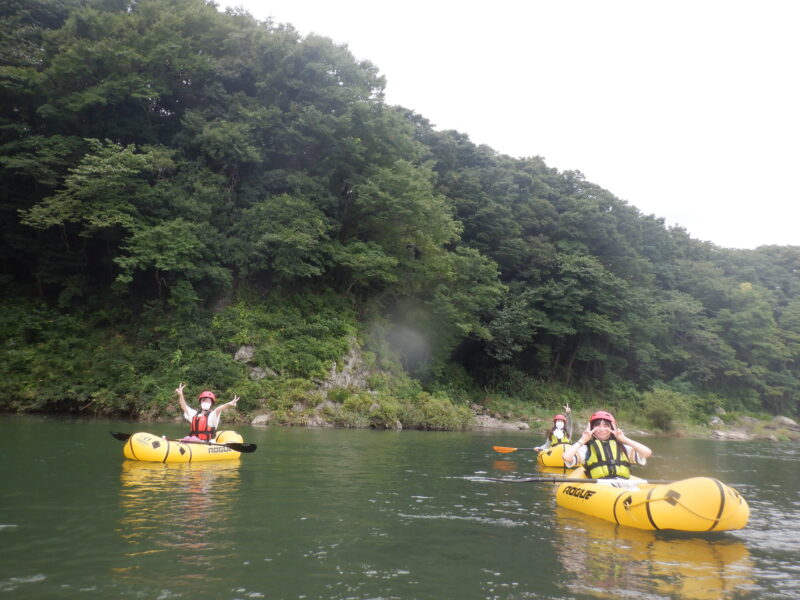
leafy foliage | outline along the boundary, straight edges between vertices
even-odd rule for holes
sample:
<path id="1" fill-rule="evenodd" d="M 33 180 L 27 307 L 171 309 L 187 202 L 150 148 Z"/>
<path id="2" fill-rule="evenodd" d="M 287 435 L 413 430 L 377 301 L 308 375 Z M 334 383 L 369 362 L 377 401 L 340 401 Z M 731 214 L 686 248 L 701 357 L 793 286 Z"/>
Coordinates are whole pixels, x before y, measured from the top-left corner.
<path id="1" fill-rule="evenodd" d="M 676 426 L 679 421 L 684 420 L 689 411 L 689 404 L 683 395 L 677 392 L 665 389 L 655 389 L 655 390 L 645 393 L 643 397 L 643 406 L 644 416 L 657 428 L 666 432 L 672 431 Z"/>
<path id="2" fill-rule="evenodd" d="M 800 248 L 773 246 L 750 251 L 720 249 L 629 205 L 574 171 L 558 172 L 538 157 L 515 159 L 474 144 L 462 132 L 436 131 L 423 116 L 383 102 L 384 81 L 375 65 L 355 59 L 345 46 L 237 11 L 220 12 L 206 0 L 114 2 L 38 0 L 6 3 L 0 15 L 0 276 L 8 291 L 3 301 L 1 365 L 11 378 L 3 408 L 138 414 L 168 413 L 176 380 L 246 391 L 245 410 L 273 407 L 287 421 L 304 418 L 317 383 L 362 335 L 375 357 L 371 396 L 354 391 L 338 412 L 341 423 L 438 428 L 461 428 L 467 400 L 540 406 L 571 402 L 614 404 L 630 412 L 649 406 L 651 418 L 666 429 L 679 420 L 662 389 L 675 391 L 695 416 L 719 403 L 729 410 L 797 413 L 800 384 Z M 248 365 L 232 358 L 242 344 L 256 348 Z M 250 379 L 255 367 L 275 375 Z"/>

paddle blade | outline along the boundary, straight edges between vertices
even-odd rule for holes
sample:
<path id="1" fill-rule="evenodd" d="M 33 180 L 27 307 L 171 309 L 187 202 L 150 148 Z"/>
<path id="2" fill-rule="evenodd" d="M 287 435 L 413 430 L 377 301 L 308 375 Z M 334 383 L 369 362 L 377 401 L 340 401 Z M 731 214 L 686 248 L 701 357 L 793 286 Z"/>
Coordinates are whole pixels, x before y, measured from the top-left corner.
<path id="1" fill-rule="evenodd" d="M 230 442 L 221 444 L 228 447 L 235 451 L 243 453 L 250 453 L 254 452 L 257 448 L 257 444 L 247 443 L 240 443 Z"/>
<path id="2" fill-rule="evenodd" d="M 518 450 L 517 448 L 510 447 L 496 446 L 492 446 L 493 450 L 502 453 L 510 453 L 514 452 Z"/>
<path id="3" fill-rule="evenodd" d="M 110 431 L 109 433 L 116 439 L 120 441 L 126 441 L 130 438 L 132 434 L 128 433 Z"/>

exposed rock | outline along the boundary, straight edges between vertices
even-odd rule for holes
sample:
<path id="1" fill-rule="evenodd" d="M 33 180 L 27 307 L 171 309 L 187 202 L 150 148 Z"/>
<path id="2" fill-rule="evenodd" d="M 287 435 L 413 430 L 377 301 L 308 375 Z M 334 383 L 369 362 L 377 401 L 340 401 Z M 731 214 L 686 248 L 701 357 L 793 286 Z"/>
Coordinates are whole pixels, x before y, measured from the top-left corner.
<path id="1" fill-rule="evenodd" d="M 506 422 L 487 415 L 477 415 L 474 419 L 474 427 L 478 429 L 490 429 L 513 430 L 526 430 L 530 429 L 528 424 L 520 421 L 512 422 Z"/>
<path id="2" fill-rule="evenodd" d="M 716 414 L 720 416 L 723 416 L 727 414 L 724 408 L 720 407 L 717 407 L 715 410 Z"/>
<path id="3" fill-rule="evenodd" d="M 236 352 L 234 356 L 234 360 L 241 362 L 248 362 L 252 360 L 254 356 L 254 346 L 246 345 L 242 345 Z"/>
<path id="4" fill-rule="evenodd" d="M 338 410 L 338 405 L 330 400 L 325 400 L 319 404 L 315 408 L 315 412 L 319 413 L 326 410 L 334 412 Z"/>
<path id="5" fill-rule="evenodd" d="M 391 430 L 402 430 L 402 424 L 399 420 L 395 420 L 395 422 L 393 423 L 386 421 L 379 423 L 371 423 L 370 428 L 378 429 Z"/>
<path id="6" fill-rule="evenodd" d="M 624 431 L 626 435 L 634 436 L 638 438 L 639 437 L 644 437 L 651 436 L 654 434 L 651 432 L 642 430 L 630 429 L 626 428 Z"/>
<path id="7" fill-rule="evenodd" d="M 777 430 L 783 435 L 793 440 L 798 436 L 791 434 L 794 432 L 800 432 L 800 426 L 793 420 L 784 416 L 777 416 L 763 427 L 766 429 Z"/>
<path id="8" fill-rule="evenodd" d="M 254 367 L 250 370 L 249 377 L 252 380 L 259 380 L 263 379 L 267 377 L 273 377 L 278 374 L 268 367 L 264 368 L 260 367 Z"/>
<path id="9" fill-rule="evenodd" d="M 711 426 L 715 427 L 724 426 L 725 424 L 722 419 L 717 416 L 715 416 L 710 419 L 709 424 Z"/>
<path id="10" fill-rule="evenodd" d="M 714 430 L 712 434 L 712 438 L 719 439 L 735 440 L 744 441 L 751 440 L 752 436 L 746 432 L 742 431 L 735 430 L 727 431 L 718 430 Z"/>
<path id="11" fill-rule="evenodd" d="M 320 382 L 320 390 L 328 390 L 334 388 L 356 388 L 365 389 L 367 386 L 366 382 L 368 371 L 362 357 L 361 351 L 355 339 L 350 338 L 350 348 L 347 354 L 344 358 L 344 364 L 340 372 L 335 361 L 326 379 Z"/>
<path id="12" fill-rule="evenodd" d="M 256 426 L 267 426 L 271 420 L 273 416 L 271 412 L 269 412 L 258 415 L 251 420 L 251 425 Z"/>
<path id="13" fill-rule="evenodd" d="M 328 422 L 319 414 L 312 414 L 306 422 L 306 427 L 333 427 L 333 424 Z"/>

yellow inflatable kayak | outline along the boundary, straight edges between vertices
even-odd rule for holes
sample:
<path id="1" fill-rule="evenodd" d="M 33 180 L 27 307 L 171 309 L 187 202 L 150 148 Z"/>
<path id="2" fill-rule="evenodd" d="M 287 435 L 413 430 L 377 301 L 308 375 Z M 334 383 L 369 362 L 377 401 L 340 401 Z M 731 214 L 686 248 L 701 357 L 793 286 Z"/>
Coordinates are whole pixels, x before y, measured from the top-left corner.
<path id="1" fill-rule="evenodd" d="M 212 443 L 194 442 L 183 442 L 175 440 L 170 440 L 154 434 L 143 432 L 134 433 L 128 437 L 123 449 L 124 456 L 128 459 L 140 461 L 170 463 L 186 463 L 204 461 L 213 461 L 239 459 L 241 452 L 236 450 L 247 452 L 255 450 L 255 444 L 243 444 L 243 438 L 238 433 L 231 431 L 220 431 Z M 116 434 L 112 433 L 118 439 L 127 434 Z"/>
<path id="2" fill-rule="evenodd" d="M 557 505 L 625 526 L 649 530 L 671 530 L 700 532 L 711 531 L 723 531 L 745 528 L 749 517 L 749 506 L 742 496 L 734 489 L 713 478 L 705 477 L 695 477 L 668 483 L 652 483 L 636 478 L 625 480 L 588 480 L 584 483 L 574 479 L 584 478 L 584 469 L 576 469 L 569 477 L 570 481 L 562 483 L 557 488 L 556 497 Z"/>
<path id="3" fill-rule="evenodd" d="M 552 468 L 557 467 L 564 468 L 563 453 L 568 446 L 567 444 L 558 444 L 545 450 L 539 451 L 537 458 L 537 463 L 542 467 Z"/>

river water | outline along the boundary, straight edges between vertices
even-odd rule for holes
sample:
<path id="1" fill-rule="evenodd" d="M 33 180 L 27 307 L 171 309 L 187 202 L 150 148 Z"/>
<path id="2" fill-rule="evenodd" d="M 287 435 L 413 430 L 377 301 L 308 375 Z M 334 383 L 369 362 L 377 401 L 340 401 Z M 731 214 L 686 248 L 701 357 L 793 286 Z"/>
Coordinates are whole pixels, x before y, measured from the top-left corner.
<path id="1" fill-rule="evenodd" d="M 538 473 L 531 453 L 496 454 L 491 445 L 532 446 L 542 440 L 523 433 L 453 433 L 237 428 L 247 442 L 258 443 L 258 451 L 231 462 L 170 465 L 130 462 L 122 457 L 122 445 L 107 432 L 145 430 L 172 437 L 184 434 L 182 425 L 0 416 L 0 448 L 3 460 L 0 494 L 0 596 L 30 599 L 111 598 L 176 599 L 522 599 L 643 598 L 647 599 L 800 598 L 800 446 L 793 444 L 646 438 L 656 455 L 636 474 L 662 480 L 709 474 L 736 488 L 751 505 L 751 520 L 744 530 L 726 533 L 691 535 L 627 529 L 556 507 L 551 483 L 504 484 L 475 481 L 479 476 L 527 476 Z"/>

